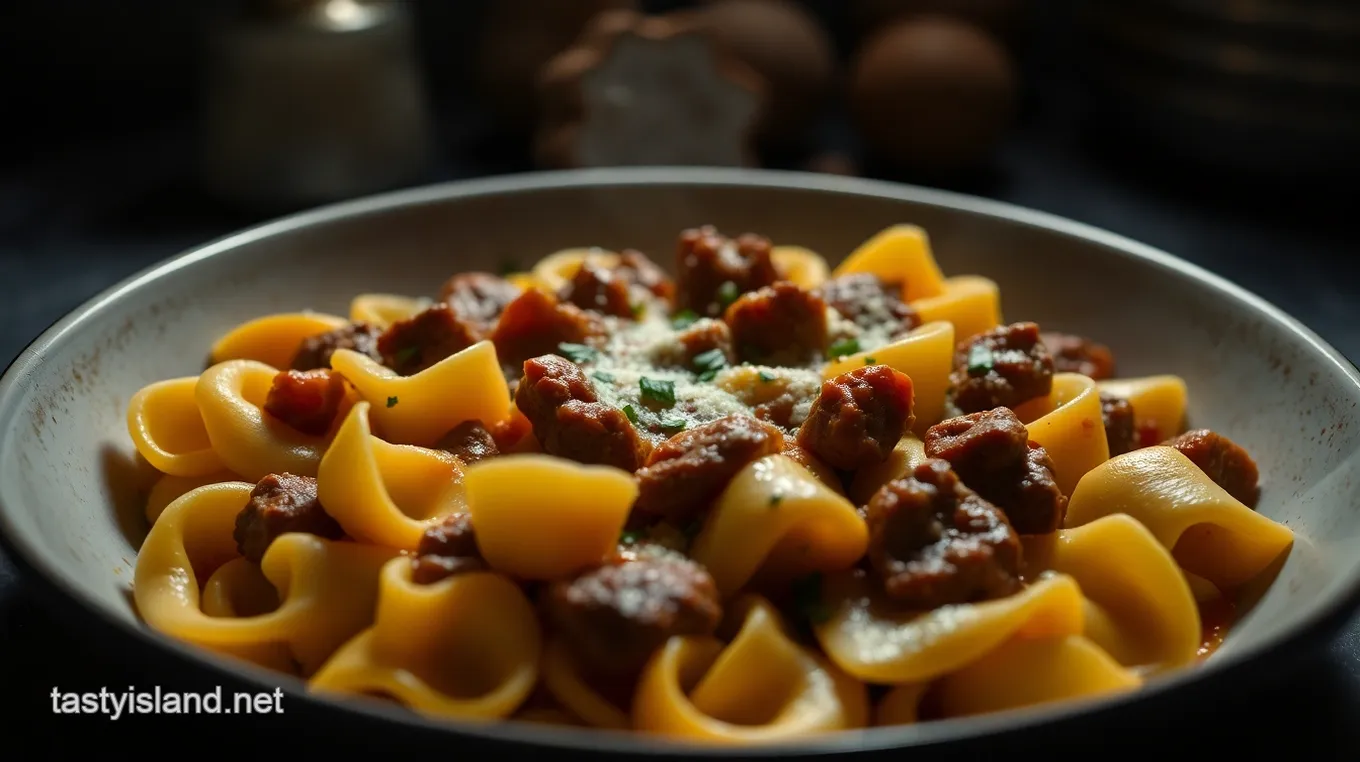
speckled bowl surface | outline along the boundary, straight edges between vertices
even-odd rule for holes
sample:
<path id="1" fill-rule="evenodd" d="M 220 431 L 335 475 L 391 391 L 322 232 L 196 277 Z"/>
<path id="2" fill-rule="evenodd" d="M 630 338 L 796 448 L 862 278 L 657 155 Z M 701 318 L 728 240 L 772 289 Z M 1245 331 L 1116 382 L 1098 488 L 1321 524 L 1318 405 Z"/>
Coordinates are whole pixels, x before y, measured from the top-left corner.
<path id="1" fill-rule="evenodd" d="M 656 739 L 541 727 L 435 723 L 382 704 L 304 698 L 302 683 L 204 653 L 153 632 L 139 621 L 129 595 L 136 550 L 146 532 L 140 501 L 155 474 L 137 458 L 124 424 L 128 399 L 145 383 L 199 373 L 212 342 L 240 322 L 272 312 L 310 309 L 346 315 L 351 297 L 364 291 L 430 295 L 454 271 L 529 264 L 552 251 L 573 246 L 633 247 L 669 263 L 681 228 L 709 223 L 729 232 L 753 231 L 822 253 L 833 264 L 881 228 L 908 221 L 926 228 L 945 274 L 983 274 L 1001 284 L 1004 317 L 1098 337 L 1115 349 L 1123 376 L 1177 373 L 1189 384 L 1191 424 L 1226 432 L 1256 456 L 1264 478 L 1260 511 L 1296 532 L 1296 544 L 1254 607 L 1205 665 L 1153 682 L 1136 694 L 1111 700 L 1076 702 L 991 716 L 840 734 L 742 752 L 752 756 L 793 755 L 952 743 L 1062 722 L 1086 722 L 1169 697 L 1279 657 L 1303 636 L 1342 624 L 1360 593 L 1360 512 L 1355 488 L 1360 440 L 1360 376 L 1349 362 L 1294 319 L 1214 275 L 1133 241 L 1051 216 L 974 198 L 863 180 L 764 171 L 642 168 L 525 175 L 435 186 L 349 202 L 265 224 L 185 253 L 107 290 L 50 328 L 16 360 L 0 382 L 0 527 L 13 557 L 123 635 L 153 643 L 167 655 L 270 689 L 281 683 L 295 701 L 349 713 L 348 719 L 399 732 L 453 733 L 469 744 L 629 754 L 676 754 Z"/>

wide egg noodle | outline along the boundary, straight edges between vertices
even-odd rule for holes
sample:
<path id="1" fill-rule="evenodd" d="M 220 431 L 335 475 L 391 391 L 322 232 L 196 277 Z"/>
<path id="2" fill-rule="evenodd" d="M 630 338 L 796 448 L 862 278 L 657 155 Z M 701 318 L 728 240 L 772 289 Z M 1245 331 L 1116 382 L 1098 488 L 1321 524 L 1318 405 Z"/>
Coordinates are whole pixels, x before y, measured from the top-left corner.
<path id="1" fill-rule="evenodd" d="M 242 618 L 262 615 L 277 609 L 279 603 L 277 591 L 257 566 L 246 559 L 238 557 L 221 565 L 204 584 L 200 604 L 203 614 L 218 618 Z M 287 643 L 279 641 L 249 644 L 212 646 L 213 650 L 288 674 L 296 674 L 297 668 Z"/>
<path id="2" fill-rule="evenodd" d="M 1067 575 L 1047 574 L 1013 596 L 981 603 L 952 605 L 925 612 L 905 611 L 892 604 L 864 577 L 852 572 L 827 577 L 823 584 L 822 603 L 830 608 L 830 617 L 814 626 L 815 636 L 828 656 L 844 671 L 868 683 L 895 684 L 927 682 L 971 663 L 1013 636 L 1036 637 L 1082 634 L 1084 623 L 1084 600 L 1077 582 Z"/>
<path id="3" fill-rule="evenodd" d="M 139 454 L 161 473 L 187 478 L 198 477 L 222 470 L 223 462 L 213 445 L 194 393 L 200 378 L 194 376 L 151 383 L 138 390 L 129 401 L 126 419 L 129 434 Z"/>
<path id="4" fill-rule="evenodd" d="M 890 482 L 905 477 L 913 472 L 915 468 L 926 460 L 923 441 L 914 434 L 907 434 L 901 438 L 887 459 L 881 462 L 860 468 L 852 478 L 848 492 L 849 497 L 859 505 L 867 505 L 877 491 Z"/>
<path id="5" fill-rule="evenodd" d="M 492 568 L 523 580 L 552 580 L 567 577 L 603 562 L 615 549 L 639 487 L 632 473 L 614 467 L 582 464 L 562 458 L 537 454 L 499 456 L 470 466 L 464 478 L 468 511 L 480 552 Z"/>
<path id="6" fill-rule="evenodd" d="M 365 293 L 354 297 L 351 301 L 349 316 L 354 323 L 365 323 L 384 330 L 394 323 L 409 319 L 421 312 L 433 306 L 433 301 L 427 298 L 417 298 L 395 294 L 377 293 Z"/>
<path id="7" fill-rule="evenodd" d="M 780 279 L 789 281 L 806 290 L 810 290 L 821 286 L 829 276 L 829 268 L 825 259 L 817 253 L 806 248 L 795 246 L 773 246 L 771 252 L 771 260 L 779 274 Z"/>
<path id="8" fill-rule="evenodd" d="M 387 442 L 429 447 L 457 425 L 469 421 L 479 421 L 488 428 L 508 418 L 511 403 L 510 394 L 493 345 L 488 341 L 481 341 L 411 376 L 402 376 L 365 355 L 348 349 L 339 349 L 332 354 L 331 366 L 345 377 L 370 405 L 373 429 Z"/>
<path id="9" fill-rule="evenodd" d="M 832 273 L 833 277 L 863 273 L 873 274 L 886 284 L 900 284 L 903 290 L 900 298 L 907 302 L 945 294 L 945 280 L 933 254 L 927 233 L 920 226 L 901 224 L 884 229 L 866 241 L 843 260 Z"/>
<path id="10" fill-rule="evenodd" d="M 233 534 L 236 518 L 248 501 L 253 485 L 239 481 L 200 487 L 170 504 L 150 532 L 137 557 L 133 591 L 138 611 L 149 626 L 165 634 L 206 647 L 247 647 L 279 642 L 287 643 L 304 676 L 312 673 L 336 648 L 372 622 L 378 589 L 378 571 L 395 551 L 351 542 L 333 541 L 300 533 L 284 534 L 272 541 L 259 566 L 264 576 L 275 588 L 281 603 L 276 609 L 253 617 L 212 617 L 202 611 L 199 579 L 208 579 L 225 564 L 239 556 Z"/>
<path id="11" fill-rule="evenodd" d="M 943 292 L 939 295 L 912 301 L 910 305 L 923 323 L 942 321 L 952 323 L 958 340 L 963 340 L 997 327 L 1003 323 L 999 286 L 993 280 L 977 275 L 962 275 L 945 279 Z"/>
<path id="12" fill-rule="evenodd" d="M 328 512 L 353 539 L 402 550 L 415 550 L 425 530 L 449 515 L 465 511 L 466 505 L 462 463 L 447 452 L 385 442 L 372 435 L 368 425 L 370 403 L 360 402 L 351 409 L 320 464 L 317 478 L 318 498 Z"/>
<path id="13" fill-rule="evenodd" d="M 825 381 L 865 365 L 885 365 L 910 377 L 914 395 L 913 410 L 916 419 L 912 430 L 919 436 L 943 418 L 955 351 L 955 332 L 952 323 L 937 321 L 920 325 L 897 342 L 876 349 L 862 351 L 828 364 L 823 371 Z"/>
<path id="14" fill-rule="evenodd" d="M 1184 380 L 1175 375 L 1160 375 L 1137 378 L 1101 380 L 1096 383 L 1098 391 L 1128 400 L 1133 410 L 1136 431 L 1155 430 L 1156 442 L 1163 442 L 1181 433 L 1184 429 L 1187 408 L 1188 390 Z"/>
<path id="15" fill-rule="evenodd" d="M 1054 374 L 1050 395 L 1018 405 L 1014 412 L 1025 423 L 1030 440 L 1044 447 L 1052 459 L 1054 479 L 1064 495 L 1070 495 L 1084 474 L 1109 459 L 1109 446 L 1104 427 L 1102 408 L 1095 382 L 1086 376 L 1070 373 Z"/>
<path id="16" fill-rule="evenodd" d="M 268 315 L 240 324 L 216 342 L 210 350 L 211 363 L 216 364 L 232 360 L 250 360 L 281 369 L 289 368 L 296 353 L 305 339 L 344 327 L 350 322 L 344 318 L 323 313 L 303 311 Z"/>
<path id="17" fill-rule="evenodd" d="M 562 707 L 592 727 L 622 730 L 631 729 L 630 707 L 619 705 L 593 686 L 587 675 L 581 669 L 563 641 L 553 638 L 545 646 L 541 668 L 543 685 Z"/>
<path id="18" fill-rule="evenodd" d="M 637 730 L 695 741 L 725 744 L 763 742 L 802 737 L 810 734 L 866 727 L 868 720 L 867 687 L 790 638 L 776 612 L 764 599 L 747 599 L 734 608 L 733 615 L 740 618 L 740 629 L 729 643 L 712 637 L 673 637 L 652 657 L 640 679 L 633 709 L 633 724 Z"/>
<path id="19" fill-rule="evenodd" d="M 851 503 L 825 485 L 801 465 L 783 455 L 770 455 L 748 464 L 729 483 L 714 504 L 690 550 L 690 555 L 710 572 L 721 595 L 733 595 L 759 573 L 765 580 L 789 580 L 810 572 L 832 572 L 850 568 L 866 553 L 868 538 L 866 524 Z"/>
<path id="20" fill-rule="evenodd" d="M 918 721 L 920 704 L 928 690 L 934 699 L 941 719 L 987 714 L 1053 702 L 1118 694 L 1139 688 L 1144 682 L 1136 673 L 1123 667 L 1090 639 L 1077 634 L 1046 638 L 1014 638 L 1000 645 L 977 660 L 929 685 L 909 684 L 895 687 L 881 699 L 876 710 L 876 725 L 913 724 Z"/>
<path id="21" fill-rule="evenodd" d="M 571 280 L 584 264 L 588 262 L 608 269 L 617 267 L 620 261 L 620 254 L 595 247 L 579 247 L 560 250 L 545 256 L 538 261 L 529 273 L 534 283 L 539 284 L 550 293 L 557 293 Z"/>
<path id="22" fill-rule="evenodd" d="M 1221 590 L 1233 590 L 1256 578 L 1294 543 L 1291 529 L 1262 515 L 1232 497 L 1183 454 L 1167 445 L 1140 449 L 1115 457 L 1086 475 L 1071 496 L 1065 521 L 1067 527 L 1078 527 L 1110 514 L 1126 513 L 1148 529 L 1186 571 L 1203 578 Z"/>
<path id="23" fill-rule="evenodd" d="M 1087 600 L 1085 635 L 1124 666 L 1149 673 L 1178 668 L 1194 661 L 1201 641 L 1201 622 L 1193 591 L 1172 556 L 1146 528 L 1127 515 L 1114 514 L 1075 528 L 1065 529 L 1049 536 L 1026 538 L 1025 557 L 1030 564 L 1073 577 Z"/>
<path id="24" fill-rule="evenodd" d="M 195 388 L 195 396 L 212 446 L 227 469 L 250 481 L 257 481 L 270 474 L 287 472 L 296 475 L 315 477 L 322 457 L 340 421 L 357 398 L 349 391 L 329 432 L 318 436 L 303 433 L 274 418 L 263 410 L 269 391 L 278 372 L 275 368 L 253 360 L 231 360 L 212 366 L 200 376 Z"/>
<path id="25" fill-rule="evenodd" d="M 225 470 L 198 476 L 187 477 L 165 474 L 158 478 L 147 494 L 144 513 L 148 523 L 154 525 L 166 507 L 186 493 L 203 486 L 225 482 L 244 481 L 240 476 Z"/>
<path id="26" fill-rule="evenodd" d="M 414 710 L 431 715 L 458 718 L 503 718 L 515 713 L 537 682 L 542 637 L 534 609 L 517 584 L 495 572 L 474 572 L 455 575 L 425 586 L 414 583 L 410 559 L 398 556 L 383 566 L 375 622 L 340 648 L 310 680 L 309 689 L 315 693 L 354 694 L 381 692 Z"/>

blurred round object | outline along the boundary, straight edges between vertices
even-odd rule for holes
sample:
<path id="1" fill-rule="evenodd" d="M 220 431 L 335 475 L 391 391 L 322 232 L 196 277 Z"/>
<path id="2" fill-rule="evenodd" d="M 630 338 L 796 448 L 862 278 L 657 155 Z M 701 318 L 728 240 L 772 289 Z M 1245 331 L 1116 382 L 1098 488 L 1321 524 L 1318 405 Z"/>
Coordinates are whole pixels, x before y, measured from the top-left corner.
<path id="1" fill-rule="evenodd" d="M 1008 35 L 1015 27 L 1024 9 L 1024 0 L 848 0 L 847 4 L 850 21 L 861 39 L 894 22 L 909 17 L 928 15 L 946 15 L 979 25 L 997 34 Z"/>
<path id="2" fill-rule="evenodd" d="M 844 152 L 836 151 L 829 151 L 814 155 L 804 165 L 805 171 L 845 176 L 857 176 L 861 173 L 858 163 L 854 157 Z"/>
<path id="3" fill-rule="evenodd" d="M 535 84 L 541 67 L 555 55 L 569 46 L 589 21 L 602 11 L 636 8 L 636 0 L 492 0 L 488 5 L 482 22 L 474 68 L 475 84 L 483 101 L 503 127 L 514 132 L 528 132 L 533 128 L 535 116 Z"/>
<path id="4" fill-rule="evenodd" d="M 632 11 L 610 11 L 593 18 L 574 43 L 543 66 L 537 88 L 539 121 L 534 139 L 534 159 L 544 168 L 620 166 L 750 166 L 756 164 L 755 135 L 764 109 L 766 88 L 764 78 L 701 27 L 693 13 L 648 15 Z"/>
<path id="5" fill-rule="evenodd" d="M 925 17 L 896 22 L 865 41 L 852 64 L 848 97 L 852 118 L 871 151 L 892 163 L 915 169 L 946 172 L 968 168 L 986 159 L 1011 123 L 1018 98 L 1018 76 L 1011 58 L 994 38 L 976 26 L 946 17 Z"/>
<path id="6" fill-rule="evenodd" d="M 696 12 L 702 27 L 766 80 L 769 89 L 767 110 L 758 129 L 761 142 L 775 146 L 786 146 L 798 141 L 823 107 L 834 76 L 835 62 L 832 42 L 817 20 L 791 0 L 715 0 Z"/>

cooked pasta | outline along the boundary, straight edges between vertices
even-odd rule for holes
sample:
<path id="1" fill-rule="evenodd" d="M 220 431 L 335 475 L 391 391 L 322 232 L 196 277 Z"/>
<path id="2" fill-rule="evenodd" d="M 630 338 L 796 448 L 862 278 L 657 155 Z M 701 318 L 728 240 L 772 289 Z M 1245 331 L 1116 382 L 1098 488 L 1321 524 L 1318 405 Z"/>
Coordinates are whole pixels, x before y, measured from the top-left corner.
<path id="1" fill-rule="evenodd" d="M 1221 432 L 1188 428 L 1188 387 L 1177 375 L 1119 377 L 1110 347 L 1003 318 L 999 284 L 977 274 L 945 276 L 922 229 L 901 224 L 874 235 L 833 269 L 818 252 L 749 234 L 731 239 L 710 227 L 682 231 L 671 273 L 636 250 L 561 249 L 512 274 L 459 273 L 430 295 L 356 294 L 346 318 L 304 310 L 260 317 L 224 334 L 200 373 L 151 382 L 128 401 L 130 442 L 160 475 L 144 502 L 150 532 L 136 559 L 135 603 L 147 626 L 208 650 L 298 676 L 319 694 L 392 699 L 417 713 L 454 720 L 545 723 L 711 744 L 755 744 L 878 726 L 919 723 L 1129 692 L 1209 656 L 1241 591 L 1258 584 L 1293 543 L 1292 530 L 1256 511 L 1262 477 L 1252 456 Z"/>

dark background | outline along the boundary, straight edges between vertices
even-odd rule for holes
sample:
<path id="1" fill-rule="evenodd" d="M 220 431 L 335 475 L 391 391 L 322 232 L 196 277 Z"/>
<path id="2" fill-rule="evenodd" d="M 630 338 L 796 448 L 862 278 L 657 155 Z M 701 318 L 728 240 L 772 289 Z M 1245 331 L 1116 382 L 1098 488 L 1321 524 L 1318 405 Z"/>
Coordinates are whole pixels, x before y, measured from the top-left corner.
<path id="1" fill-rule="evenodd" d="M 291 210 L 246 210 L 219 203 L 199 189 L 194 171 L 205 56 L 201 36 L 231 5 L 179 0 L 51 1 L 8 5 L 0 12 L 0 87 L 5 139 L 0 141 L 0 361 L 7 362 L 50 323 L 115 281 L 193 245 Z M 1260 144 L 1261 161 L 1204 159 L 1202 131 L 1179 140 L 1150 140 L 1147 111 L 1091 83 L 1089 39 L 1073 25 L 1068 2 L 1039 3 L 1015 43 L 1026 85 L 1020 118 L 987 167 L 960 176 L 926 179 L 876 164 L 864 156 L 864 174 L 970 192 L 1052 212 L 1128 235 L 1208 267 L 1289 311 L 1350 357 L 1360 357 L 1360 308 L 1355 305 L 1355 194 L 1347 162 L 1330 160 L 1325 145 L 1291 155 L 1274 144 Z M 10 696 L 1 725 L 9 739 L 39 736 L 49 748 L 90 741 L 115 728 L 102 718 L 50 718 L 48 692 L 57 685 L 77 691 L 124 685 L 189 690 L 220 681 L 138 650 L 69 609 L 38 581 L 25 579 L 0 555 L 0 685 Z M 1314 749 L 1310 759 L 1356 759 L 1360 749 L 1360 620 L 1339 636 L 1314 643 L 1282 672 L 1223 688 L 1190 704 L 1122 721 L 1137 725 L 1141 737 L 1192 738 L 1226 747 Z M 413 2 L 428 90 L 440 126 L 439 159 L 426 180 L 437 181 L 533 169 L 521 143 L 501 136 L 471 96 L 465 72 L 483 2 Z M 807 154 L 833 149 L 860 156 L 853 133 L 833 108 L 811 139 Z M 855 46 L 839 1 L 806 2 L 820 14 L 847 56 Z M 255 744 L 247 723 L 219 720 L 210 732 L 232 743 Z M 1094 726 L 1081 741 L 1105 745 L 1110 736 Z M 798 166 L 804 154 L 770 159 L 774 166 Z M 322 751 L 327 733 L 306 741 Z M 660 11 L 681 3 L 648 3 Z"/>

